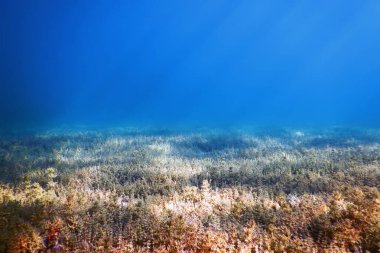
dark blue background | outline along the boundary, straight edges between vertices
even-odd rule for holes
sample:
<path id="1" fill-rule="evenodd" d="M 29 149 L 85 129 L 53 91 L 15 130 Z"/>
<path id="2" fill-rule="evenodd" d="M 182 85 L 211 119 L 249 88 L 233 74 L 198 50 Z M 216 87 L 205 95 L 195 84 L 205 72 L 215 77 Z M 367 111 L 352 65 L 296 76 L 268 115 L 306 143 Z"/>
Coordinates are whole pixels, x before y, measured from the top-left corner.
<path id="1" fill-rule="evenodd" d="M 127 1 L 64 0 L 60 1 L 1 0 L 0 8 L 0 127 L 52 126 L 83 124 L 147 124 L 171 126 L 179 124 L 210 125 L 216 126 L 245 124 L 274 125 L 362 125 L 379 126 L 380 119 L 380 1 L 244 1 L 202 0 L 180 1 L 151 0 Z"/>

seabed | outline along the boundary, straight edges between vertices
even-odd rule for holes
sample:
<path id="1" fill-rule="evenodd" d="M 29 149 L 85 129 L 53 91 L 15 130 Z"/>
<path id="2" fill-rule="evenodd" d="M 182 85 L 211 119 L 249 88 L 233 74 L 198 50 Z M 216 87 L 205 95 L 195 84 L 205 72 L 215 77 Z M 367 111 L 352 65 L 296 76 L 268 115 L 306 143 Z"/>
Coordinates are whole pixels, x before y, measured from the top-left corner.
<path id="1" fill-rule="evenodd" d="M 163 130 L 113 129 L 90 131 L 44 131 L 25 134 L 1 135 L 0 140 L 0 252 L 37 252 L 41 250 L 68 252 L 367 252 L 378 252 L 380 248 L 380 130 L 331 128 L 322 130 L 314 129 L 301 130 L 287 129 L 272 131 L 222 131 L 210 130 L 177 132 Z"/>

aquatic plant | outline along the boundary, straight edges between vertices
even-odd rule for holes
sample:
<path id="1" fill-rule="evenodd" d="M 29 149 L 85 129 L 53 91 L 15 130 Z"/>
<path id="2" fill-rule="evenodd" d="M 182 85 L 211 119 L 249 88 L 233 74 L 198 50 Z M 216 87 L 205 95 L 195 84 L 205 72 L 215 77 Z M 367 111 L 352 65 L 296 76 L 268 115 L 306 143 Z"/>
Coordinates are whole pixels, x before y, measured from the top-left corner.
<path id="1" fill-rule="evenodd" d="M 285 134 L 276 136 L 248 134 L 231 135 L 220 133 L 150 135 L 122 132 L 112 134 L 100 132 L 96 134 L 38 135 L 24 139 L 1 139 L 0 146 L 0 181 L 0 252 L 31 252 L 50 249 L 66 251 L 105 252 L 256 252 L 378 252 L 380 245 L 380 192 L 380 145 L 367 137 L 350 142 L 350 135 L 327 133 L 329 145 L 315 144 L 312 139 L 321 139 L 322 133 Z"/>

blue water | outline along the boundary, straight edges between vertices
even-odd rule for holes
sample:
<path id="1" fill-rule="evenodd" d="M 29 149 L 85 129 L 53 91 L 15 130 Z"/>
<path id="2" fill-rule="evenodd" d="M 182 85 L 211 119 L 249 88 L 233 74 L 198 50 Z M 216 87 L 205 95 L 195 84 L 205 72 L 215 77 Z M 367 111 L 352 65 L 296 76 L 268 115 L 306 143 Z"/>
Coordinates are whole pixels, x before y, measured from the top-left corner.
<path id="1" fill-rule="evenodd" d="M 169 127 L 182 126 L 211 126 L 215 127 L 248 125 L 275 126 L 364 126 L 377 127 L 380 123 L 380 1 L 230 1 L 216 0 L 166 1 L 158 0 L 124 1 L 84 1 L 71 0 L 59 1 L 1 0 L 0 5 L 0 129 L 13 129 L 83 125 L 148 125 Z"/>

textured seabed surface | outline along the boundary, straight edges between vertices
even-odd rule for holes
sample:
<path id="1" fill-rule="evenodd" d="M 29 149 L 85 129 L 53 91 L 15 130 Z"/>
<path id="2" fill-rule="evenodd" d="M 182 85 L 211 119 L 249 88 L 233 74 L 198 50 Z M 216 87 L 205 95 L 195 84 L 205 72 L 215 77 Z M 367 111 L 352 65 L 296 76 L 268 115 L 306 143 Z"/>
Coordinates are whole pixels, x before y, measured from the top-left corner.
<path id="1" fill-rule="evenodd" d="M 4 135 L 0 137 L 0 252 L 36 252 L 40 250 L 87 252 L 285 252 L 378 252 L 380 245 L 380 131 L 375 129 L 347 129 L 339 128 L 298 130 L 290 129 L 258 131 L 219 131 L 213 130 L 191 131 L 144 130 L 128 128 L 90 131 L 44 131 L 25 134 Z"/>

